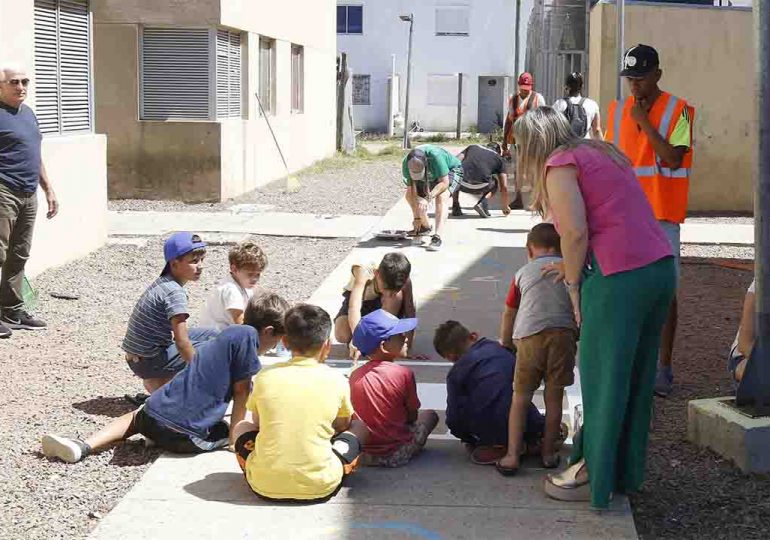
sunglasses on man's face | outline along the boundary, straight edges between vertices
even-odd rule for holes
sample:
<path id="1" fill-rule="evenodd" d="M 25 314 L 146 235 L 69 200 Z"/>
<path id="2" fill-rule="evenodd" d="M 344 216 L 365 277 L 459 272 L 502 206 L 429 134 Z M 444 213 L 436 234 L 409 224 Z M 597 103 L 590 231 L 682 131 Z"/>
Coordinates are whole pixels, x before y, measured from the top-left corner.
<path id="1" fill-rule="evenodd" d="M 11 79 L 5 82 L 12 86 L 17 86 L 20 84 L 24 87 L 28 86 L 30 82 L 30 79 L 26 78 L 22 79 Z"/>

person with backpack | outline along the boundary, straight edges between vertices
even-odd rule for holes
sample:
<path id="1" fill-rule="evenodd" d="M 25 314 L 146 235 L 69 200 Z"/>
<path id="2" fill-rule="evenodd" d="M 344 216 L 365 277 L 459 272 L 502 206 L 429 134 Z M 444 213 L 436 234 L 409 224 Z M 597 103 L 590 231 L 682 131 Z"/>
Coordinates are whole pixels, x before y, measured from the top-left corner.
<path id="1" fill-rule="evenodd" d="M 555 110 L 564 114 L 571 126 L 574 133 L 581 138 L 600 140 L 604 140 L 601 125 L 600 109 L 597 103 L 592 99 L 582 96 L 583 84 L 583 75 L 578 72 L 573 72 L 565 80 L 565 97 L 556 101 L 553 106 Z"/>
<path id="2" fill-rule="evenodd" d="M 529 111 L 547 104 L 544 97 L 539 93 L 534 90 L 534 78 L 530 73 L 524 72 L 519 77 L 517 83 L 518 87 L 518 91 L 515 95 L 511 95 L 508 100 L 508 109 L 504 124 L 504 132 L 502 146 L 502 154 L 504 159 L 511 160 L 512 158 L 510 149 L 515 143 L 513 131 L 513 127 L 517 119 Z M 510 209 L 523 209 L 523 204 L 521 192 L 522 178 L 516 178 L 514 199 L 509 206 Z"/>

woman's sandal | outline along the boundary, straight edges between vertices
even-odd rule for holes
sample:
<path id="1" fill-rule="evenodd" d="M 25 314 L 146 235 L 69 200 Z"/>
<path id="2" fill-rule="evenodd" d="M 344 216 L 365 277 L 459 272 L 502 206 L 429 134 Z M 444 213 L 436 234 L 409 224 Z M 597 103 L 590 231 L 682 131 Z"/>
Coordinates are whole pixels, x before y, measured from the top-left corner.
<path id="1" fill-rule="evenodd" d="M 552 474 L 547 476 L 544 482 L 544 490 L 547 496 L 560 501 L 581 502 L 590 501 L 590 485 L 589 478 L 587 473 L 585 459 L 579 461 L 560 473 Z M 579 480 L 578 476 L 585 476 Z"/>

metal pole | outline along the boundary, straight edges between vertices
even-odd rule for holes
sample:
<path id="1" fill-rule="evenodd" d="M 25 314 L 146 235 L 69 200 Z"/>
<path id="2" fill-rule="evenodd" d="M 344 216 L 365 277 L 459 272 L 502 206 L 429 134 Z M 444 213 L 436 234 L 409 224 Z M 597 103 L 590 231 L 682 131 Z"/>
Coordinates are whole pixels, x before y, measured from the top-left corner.
<path id="1" fill-rule="evenodd" d="M 520 22 L 521 0 L 515 0 L 515 38 L 514 57 L 515 55 L 514 64 L 514 75 L 513 73 L 514 84 L 520 73 Z"/>
<path id="2" fill-rule="evenodd" d="M 461 130 L 462 108 L 462 103 L 463 97 L 462 93 L 463 77 L 463 73 L 458 73 L 458 96 L 457 111 L 456 134 L 456 139 L 460 140 L 461 136 Z"/>
<path id="3" fill-rule="evenodd" d="M 622 78 L 618 75 L 622 69 L 624 49 L 624 20 L 625 0 L 616 0 L 617 19 L 616 24 L 617 57 L 616 69 L 618 69 L 616 80 L 616 99 L 621 102 L 622 99 Z"/>
<path id="4" fill-rule="evenodd" d="M 590 52 L 590 48 L 589 44 L 590 38 L 590 22 L 591 0 L 585 0 L 585 19 L 584 42 L 584 51 L 582 70 L 584 78 L 584 85 L 583 96 L 590 96 L 590 64 L 589 60 Z"/>
<path id="5" fill-rule="evenodd" d="M 738 389 L 736 399 L 738 405 L 753 405 L 757 415 L 770 415 L 770 259 L 770 177 L 770 108 L 766 107 L 770 95 L 770 0 L 756 0 L 754 5 L 756 53 L 757 57 L 756 72 L 758 81 L 757 104 L 759 150 L 758 161 L 758 175 L 755 196 L 755 256 L 756 300 L 755 345 L 750 357 L 744 377 Z"/>
<path id="6" fill-rule="evenodd" d="M 406 91 L 404 121 L 404 131 L 403 148 L 407 149 L 410 148 L 409 133 L 410 128 L 409 121 L 410 88 L 412 65 L 413 22 L 414 17 L 412 13 L 409 16 L 409 30 L 408 51 L 407 66 Z"/>

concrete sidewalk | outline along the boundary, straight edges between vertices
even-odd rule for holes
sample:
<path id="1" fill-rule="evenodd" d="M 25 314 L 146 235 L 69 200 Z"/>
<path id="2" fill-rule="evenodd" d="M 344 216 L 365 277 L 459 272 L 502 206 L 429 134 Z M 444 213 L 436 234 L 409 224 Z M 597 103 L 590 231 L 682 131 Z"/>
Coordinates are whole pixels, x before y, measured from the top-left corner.
<path id="1" fill-rule="evenodd" d="M 226 451 L 192 457 L 162 456 L 111 513 L 102 520 L 92 537 L 99 540 L 167 537 L 224 538 L 414 538 L 439 539 L 470 538 L 493 539 L 512 537 L 614 539 L 637 537 L 629 504 L 625 497 L 616 497 L 610 510 L 597 513 L 584 504 L 562 503 L 547 499 L 541 489 L 546 470 L 533 467 L 537 460 L 531 460 L 516 478 L 503 478 L 492 468 L 470 464 L 462 444 L 447 433 L 443 420 L 428 442 L 425 452 L 404 469 L 364 469 L 353 475 L 335 498 L 322 505 L 293 505 L 268 503 L 255 497 L 246 484 L 232 454 Z M 366 235 L 309 300 L 324 307 L 333 317 L 340 308 L 342 287 L 354 262 L 378 261 L 386 251 L 402 250 L 412 262 L 412 276 L 420 320 L 414 352 L 429 355 L 429 362 L 412 361 L 423 406 L 437 408 L 442 419 L 446 401 L 444 380 L 451 365 L 436 356 L 431 340 L 436 325 L 451 317 L 491 338 L 497 338 L 500 309 L 514 271 L 526 261 L 525 238 L 533 219 L 528 214 L 480 219 L 474 215 L 450 220 L 443 235 L 444 247 L 435 253 L 409 241 L 385 243 Z M 408 208 L 399 202 L 375 229 L 404 228 L 411 220 Z M 569 421 L 579 397 L 579 382 L 565 399 L 565 420 Z M 350 369 L 342 348 L 337 346 L 335 360 L 328 363 L 342 370 Z M 543 406 L 539 395 L 535 403 Z"/>
<path id="2" fill-rule="evenodd" d="M 110 211 L 108 217 L 108 234 L 112 237 L 136 237 L 165 235 L 178 230 L 188 230 L 200 233 L 224 233 L 236 239 L 251 234 L 279 236 L 292 236 L 326 238 L 358 238 L 366 234 L 381 220 L 381 216 L 349 215 L 323 215 L 276 212 L 175 212 L 140 211 Z"/>
<path id="3" fill-rule="evenodd" d="M 250 234 L 328 238 L 355 238 L 368 237 L 376 230 L 389 228 L 400 229 L 411 227 L 411 217 L 403 202 L 396 206 L 401 209 L 385 217 L 362 215 L 321 215 L 272 211 L 268 208 L 262 209 L 221 212 L 204 212 L 110 211 L 108 215 L 108 233 L 113 239 L 124 237 L 132 238 L 165 235 L 178 230 L 189 230 L 222 236 L 228 241 L 237 241 Z M 493 219 L 479 220 L 473 210 L 466 209 L 466 215 L 463 219 L 451 221 L 446 234 L 455 237 L 459 234 L 461 241 L 467 243 L 480 236 L 482 243 L 502 247 L 507 246 L 512 234 L 524 234 L 537 220 L 527 211 L 514 211 L 505 219 L 498 211 Z M 750 224 L 734 223 L 729 221 L 704 223 L 699 221 L 682 224 L 681 241 L 686 244 L 709 244 L 754 245 L 754 226 Z M 465 219 L 478 224 L 470 227 L 465 227 Z"/>

